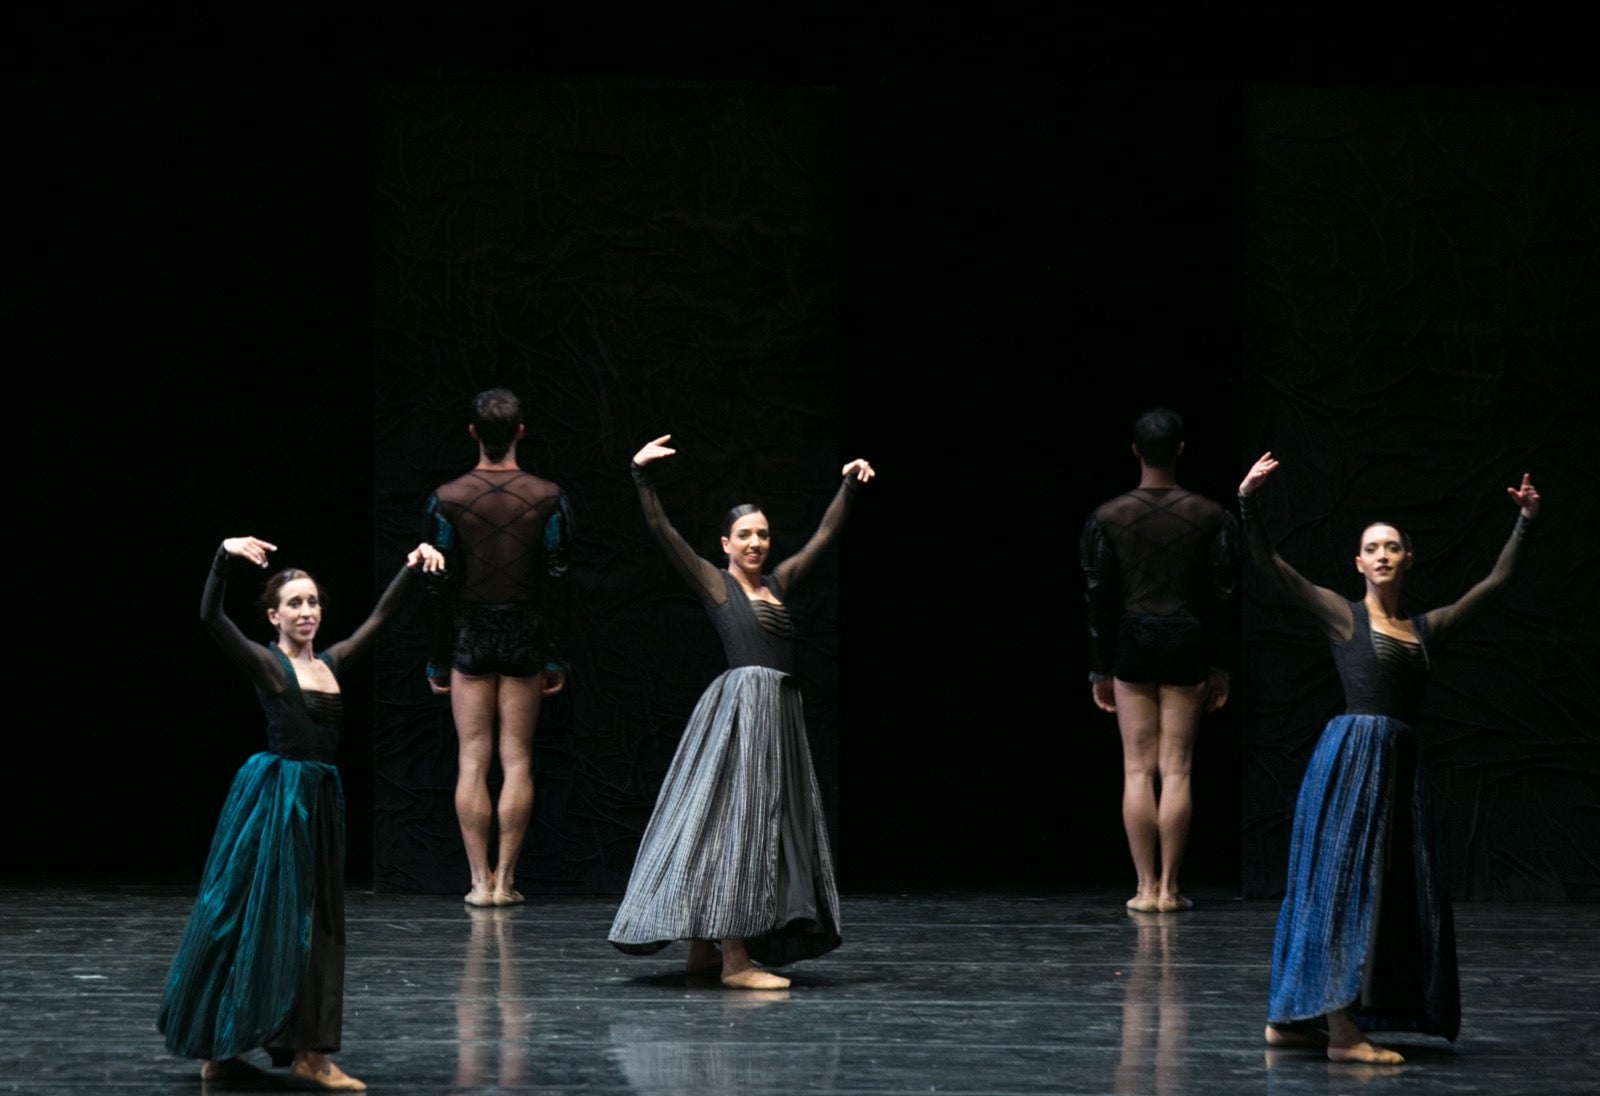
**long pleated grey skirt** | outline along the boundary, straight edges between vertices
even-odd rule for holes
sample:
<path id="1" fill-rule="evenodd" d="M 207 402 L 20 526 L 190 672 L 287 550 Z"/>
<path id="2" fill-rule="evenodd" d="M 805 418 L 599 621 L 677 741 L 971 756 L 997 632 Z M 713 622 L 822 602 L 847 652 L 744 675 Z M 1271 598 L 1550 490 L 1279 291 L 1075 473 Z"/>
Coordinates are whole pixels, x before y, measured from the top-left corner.
<path id="1" fill-rule="evenodd" d="M 751 957 L 767 965 L 782 965 L 824 953 L 840 945 L 838 900 L 821 799 L 810 756 L 800 696 L 787 673 L 763 667 L 741 667 L 724 672 L 706 690 L 694 710 L 666 776 L 640 846 L 624 898 L 608 937 L 623 952 L 648 955 L 679 939 L 744 939 Z"/>
<path id="2" fill-rule="evenodd" d="M 1397 718 L 1375 715 L 1343 715 L 1329 721 L 1302 781 L 1295 816 L 1285 897 L 1278 921 L 1273 953 L 1268 1018 L 1273 1024 L 1309 1021 L 1345 1007 L 1363 1030 L 1414 1031 L 1455 1039 L 1460 1029 L 1460 1002 L 1452 912 L 1434 836 L 1428 780 L 1420 762 L 1415 731 Z"/>

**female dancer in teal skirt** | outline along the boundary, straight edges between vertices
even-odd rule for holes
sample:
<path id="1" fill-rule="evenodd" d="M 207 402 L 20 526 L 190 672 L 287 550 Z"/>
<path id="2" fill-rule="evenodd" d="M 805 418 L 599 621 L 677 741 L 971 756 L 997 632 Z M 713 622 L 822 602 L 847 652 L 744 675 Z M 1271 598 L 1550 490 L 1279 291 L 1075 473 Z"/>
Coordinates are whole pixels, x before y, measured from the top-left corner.
<path id="1" fill-rule="evenodd" d="M 363 649 L 401 603 L 416 570 L 440 571 L 444 558 L 426 543 L 412 552 L 368 619 L 350 637 L 317 654 L 313 649 L 325 602 L 320 586 L 303 570 L 281 570 L 268 581 L 260 603 L 277 636 L 267 646 L 251 642 L 222 611 L 228 561 L 238 559 L 263 567 L 275 546 L 254 536 L 223 540 L 204 589 L 200 617 L 229 658 L 254 682 L 267 722 L 268 750 L 249 757 L 235 779 L 215 832 L 197 901 L 167 978 L 158 1023 L 170 1051 L 204 1061 L 203 1080 L 245 1079 L 258 1073 L 236 1055 L 265 1046 L 276 1065 L 290 1064 L 295 1080 L 328 1090 L 361 1091 L 366 1087 L 327 1058 L 341 1043 L 344 954 L 343 867 L 344 827 L 342 788 L 335 765 L 341 712 L 340 670 Z"/>

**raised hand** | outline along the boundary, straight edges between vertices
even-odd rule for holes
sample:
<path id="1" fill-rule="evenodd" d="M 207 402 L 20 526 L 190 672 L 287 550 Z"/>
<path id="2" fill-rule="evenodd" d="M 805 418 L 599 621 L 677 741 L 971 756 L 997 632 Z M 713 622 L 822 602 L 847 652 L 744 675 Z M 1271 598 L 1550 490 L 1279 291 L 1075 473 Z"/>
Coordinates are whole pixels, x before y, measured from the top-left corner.
<path id="1" fill-rule="evenodd" d="M 1279 463 L 1268 450 L 1251 467 L 1239 485 L 1238 493 L 1243 496 L 1250 496 L 1276 467 Z"/>
<path id="2" fill-rule="evenodd" d="M 672 435 L 668 434 L 659 437 L 643 446 L 633 457 L 633 463 L 641 466 L 656 460 L 675 455 L 676 450 L 665 445 L 670 439 Z"/>
<path id="3" fill-rule="evenodd" d="M 1529 475 L 1525 472 L 1519 487 L 1507 489 L 1509 495 L 1519 507 L 1522 517 L 1532 520 L 1537 516 L 1540 506 L 1540 495 L 1532 483 Z"/>
<path id="4" fill-rule="evenodd" d="M 425 542 L 420 544 L 407 555 L 406 562 L 407 569 L 415 570 L 420 566 L 423 573 L 438 573 L 446 570 L 445 557 L 433 546 Z"/>
<path id="5" fill-rule="evenodd" d="M 869 481 L 877 474 L 866 459 L 856 459 L 844 466 L 840 475 L 847 478 L 853 476 L 859 481 L 864 483 Z"/>
<path id="6" fill-rule="evenodd" d="M 277 550 L 277 546 L 253 536 L 225 538 L 221 546 L 229 556 L 246 559 L 255 564 L 264 568 L 268 565 L 268 554 Z"/>

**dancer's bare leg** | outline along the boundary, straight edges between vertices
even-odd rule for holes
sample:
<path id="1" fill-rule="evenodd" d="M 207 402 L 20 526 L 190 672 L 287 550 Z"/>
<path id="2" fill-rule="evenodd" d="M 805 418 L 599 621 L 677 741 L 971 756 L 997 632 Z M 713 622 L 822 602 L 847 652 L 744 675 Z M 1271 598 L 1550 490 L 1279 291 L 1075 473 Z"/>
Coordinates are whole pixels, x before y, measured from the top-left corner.
<path id="1" fill-rule="evenodd" d="M 722 953 L 722 984 L 731 988 L 758 990 L 772 990 L 789 988 L 791 980 L 754 966 L 742 939 L 725 938 L 721 941 Z"/>
<path id="2" fill-rule="evenodd" d="M 1404 1058 L 1399 1053 L 1370 1042 L 1349 1017 L 1347 1009 L 1327 1014 L 1328 1032 L 1327 1057 L 1332 1061 L 1390 1065 L 1404 1063 Z"/>
<path id="3" fill-rule="evenodd" d="M 534 799 L 532 768 L 532 742 L 541 702 L 544 676 L 542 672 L 529 677 L 500 676 L 498 696 L 499 732 L 498 736 L 499 758 L 504 779 L 500 790 L 497 811 L 499 827 L 497 865 L 493 878 L 493 897 L 497 905 L 517 904 L 524 900 L 514 887 L 517 860 L 532 814 Z"/>
<path id="4" fill-rule="evenodd" d="M 1122 741 L 1124 765 L 1123 818 L 1131 855 L 1136 869 L 1137 889 L 1135 896 L 1126 903 L 1129 909 L 1155 911 L 1159 897 L 1158 846 L 1158 811 L 1155 782 L 1159 769 L 1160 711 L 1157 685 L 1127 683 L 1119 679 L 1113 682 L 1117 721 Z"/>
<path id="5" fill-rule="evenodd" d="M 1326 1048 L 1328 1040 L 1324 1033 L 1306 1025 L 1296 1024 L 1274 1024 L 1270 1023 L 1266 1026 L 1264 1034 L 1265 1040 L 1269 1045 L 1283 1047 L 1313 1047 L 1321 1049 Z"/>
<path id="6" fill-rule="evenodd" d="M 314 1051 L 296 1052 L 294 1063 L 291 1068 L 291 1075 L 298 1080 L 312 1084 L 322 1089 L 332 1091 L 365 1091 L 367 1085 L 345 1073 L 322 1053 Z"/>
<path id="7" fill-rule="evenodd" d="M 1191 908 L 1192 902 L 1180 894 L 1178 878 L 1192 819 L 1191 773 L 1194 744 L 1207 692 L 1204 684 L 1193 686 L 1159 685 L 1159 769 L 1161 778 L 1159 800 L 1157 808 L 1161 869 L 1157 890 L 1157 909 L 1165 913 Z"/>
<path id="8" fill-rule="evenodd" d="M 493 812 L 487 779 L 493 757 L 495 717 L 497 713 L 498 675 L 470 676 L 452 669 L 450 692 L 452 711 L 458 737 L 458 776 L 455 794 L 455 804 L 471 875 L 471 888 L 464 901 L 477 906 L 492 905 L 495 888 L 494 874 L 489 862 L 490 829 Z"/>
<path id="9" fill-rule="evenodd" d="M 721 972 L 723 965 L 723 957 L 712 940 L 695 938 L 689 941 L 689 951 L 685 965 L 685 973 L 690 974 L 707 974 Z"/>

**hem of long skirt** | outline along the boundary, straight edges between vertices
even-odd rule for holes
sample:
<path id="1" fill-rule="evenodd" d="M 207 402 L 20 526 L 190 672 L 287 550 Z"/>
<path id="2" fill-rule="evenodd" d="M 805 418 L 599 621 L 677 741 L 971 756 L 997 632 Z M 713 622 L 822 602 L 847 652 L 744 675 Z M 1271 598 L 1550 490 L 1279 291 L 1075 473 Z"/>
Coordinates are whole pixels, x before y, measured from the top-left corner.
<path id="1" fill-rule="evenodd" d="M 753 937 L 745 938 L 746 947 L 754 960 L 769 966 L 783 966 L 820 956 L 841 946 L 843 937 L 836 931 L 790 931 L 778 930 Z M 620 951 L 626 954 L 643 956 L 657 953 L 679 940 L 688 941 L 697 937 L 681 936 L 647 941 L 622 941 L 612 938 L 609 942 Z"/>

